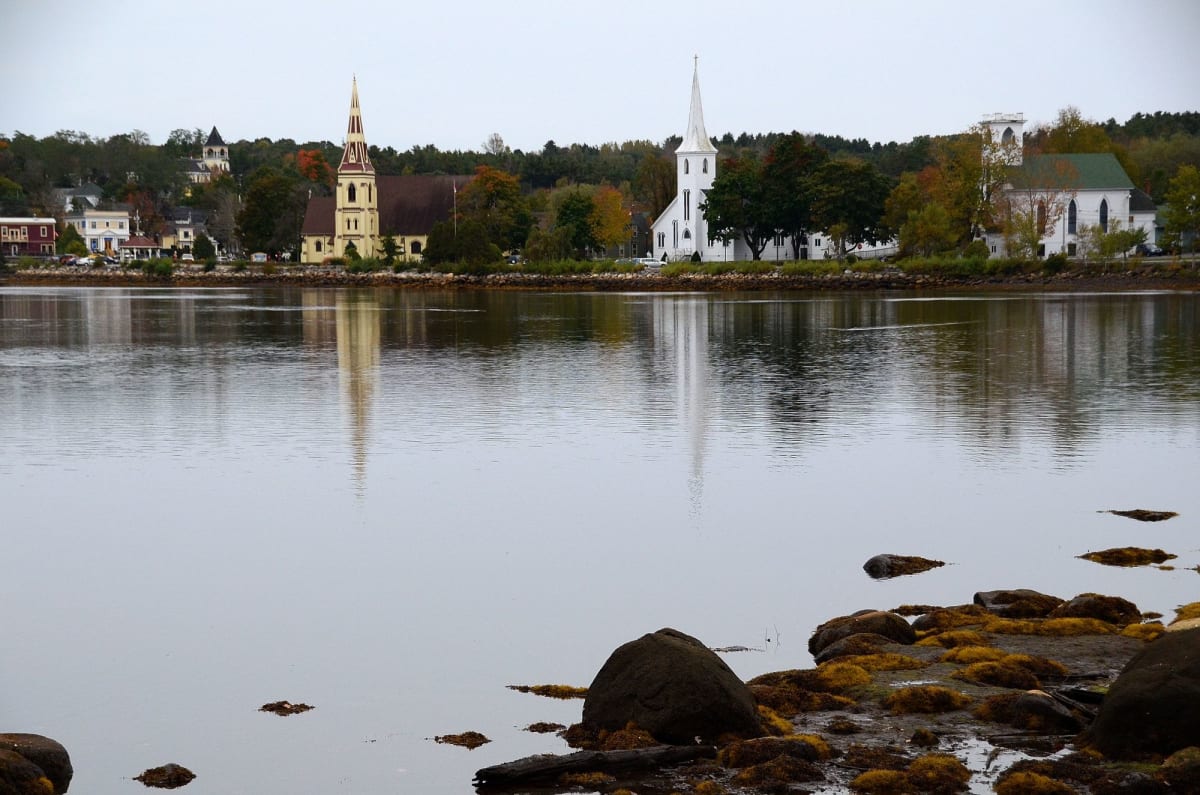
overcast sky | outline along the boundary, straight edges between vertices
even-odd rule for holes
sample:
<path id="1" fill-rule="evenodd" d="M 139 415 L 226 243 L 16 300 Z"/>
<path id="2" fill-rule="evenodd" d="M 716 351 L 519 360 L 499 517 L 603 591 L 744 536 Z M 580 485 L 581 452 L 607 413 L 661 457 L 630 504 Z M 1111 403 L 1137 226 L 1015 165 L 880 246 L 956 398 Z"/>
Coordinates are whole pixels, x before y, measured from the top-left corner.
<path id="1" fill-rule="evenodd" d="M 495 131 L 513 148 L 536 152 L 550 139 L 560 145 L 644 139 L 660 142 L 686 127 L 693 58 L 697 54 L 708 133 L 816 132 L 883 142 L 963 130 L 990 112 L 1023 112 L 1032 127 L 1072 104 L 1088 119 L 1124 121 L 1135 112 L 1200 111 L 1200 0 L 1010 0 L 982 3 L 965 0 L 753 0 L 680 2 L 535 0 L 264 2 L 260 0 L 148 3 L 143 0 L 5 0 L 5 42 L 0 51 L 0 135 L 21 132 L 41 137 L 66 129 L 101 137 L 140 129 L 161 144 L 174 129 L 218 128 L 228 143 L 247 138 L 343 141 L 352 77 L 357 75 L 367 143 L 402 150 L 431 143 L 441 149 L 477 149 Z"/>

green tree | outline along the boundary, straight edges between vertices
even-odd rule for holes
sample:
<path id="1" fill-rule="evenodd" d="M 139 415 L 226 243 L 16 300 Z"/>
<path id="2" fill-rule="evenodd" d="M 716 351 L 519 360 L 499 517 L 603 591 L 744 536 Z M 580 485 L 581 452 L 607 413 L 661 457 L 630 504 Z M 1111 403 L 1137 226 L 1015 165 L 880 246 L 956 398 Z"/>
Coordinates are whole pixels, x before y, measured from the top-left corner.
<path id="1" fill-rule="evenodd" d="M 392 267 L 395 261 L 399 248 L 394 236 L 390 233 L 384 235 L 380 242 L 381 249 L 383 253 L 383 262 L 386 267 Z"/>
<path id="2" fill-rule="evenodd" d="M 57 238 L 56 243 L 56 252 L 60 254 L 71 254 L 77 256 L 81 256 L 86 255 L 87 251 L 86 245 L 82 237 L 73 225 L 66 224 Z"/>
<path id="3" fill-rule="evenodd" d="M 1181 249 L 1186 242 L 1189 251 L 1195 252 L 1197 237 L 1200 233 L 1200 172 L 1195 165 L 1186 164 L 1180 166 L 1175 176 L 1171 179 L 1165 196 L 1167 205 L 1164 211 L 1164 218 L 1168 244 Z"/>
<path id="4" fill-rule="evenodd" d="M 952 228 L 949 213 L 939 203 L 931 202 L 917 209 L 909 209 L 907 220 L 900 226 L 899 239 L 902 250 L 919 254 L 928 257 L 954 248 L 958 239 Z"/>
<path id="5" fill-rule="evenodd" d="M 676 167 L 670 158 L 656 154 L 643 157 L 637 168 L 633 183 L 634 195 L 646 209 L 651 219 L 657 218 L 675 196 L 676 188 Z"/>
<path id="6" fill-rule="evenodd" d="M 22 188 L 18 183 L 0 175 L 0 216 L 26 216 L 29 212 L 29 204 Z"/>
<path id="7" fill-rule="evenodd" d="M 480 164 L 475 171 L 475 177 L 458 192 L 457 204 L 460 218 L 477 223 L 484 229 L 489 241 L 502 250 L 514 250 L 520 248 L 527 238 L 534 221 L 526 200 L 521 194 L 519 178 L 499 169 Z"/>
<path id="8" fill-rule="evenodd" d="M 772 147 L 763 165 L 764 199 L 768 208 L 771 226 L 792 238 L 793 258 L 799 259 L 801 242 L 805 234 L 817 225 L 814 213 L 822 185 L 819 173 L 830 158 L 824 150 L 809 143 L 802 134 L 794 132 L 776 141 Z"/>
<path id="9" fill-rule="evenodd" d="M 499 261 L 501 257 L 500 249 L 488 239 L 487 230 L 477 221 L 465 220 L 457 222 L 457 228 L 452 221 L 445 221 L 435 224 L 428 237 L 423 256 L 425 261 L 432 265 L 455 262 L 470 266 L 479 266 Z"/>
<path id="10" fill-rule="evenodd" d="M 572 256 L 577 259 L 585 259 L 590 251 L 598 245 L 593 232 L 592 221 L 594 206 L 592 197 L 584 190 L 576 188 L 569 190 L 559 203 L 556 213 L 554 226 L 556 230 L 561 230 L 572 251 Z"/>
<path id="11" fill-rule="evenodd" d="M 290 249 L 296 245 L 305 204 L 306 194 L 298 188 L 298 181 L 269 166 L 257 170 L 248 183 L 242 208 L 237 217 L 237 233 L 247 251 L 262 251 L 274 254 Z"/>
<path id="12" fill-rule="evenodd" d="M 754 260 L 760 259 L 763 250 L 776 231 L 763 177 L 763 164 L 755 155 L 749 155 L 724 161 L 700 208 L 704 211 L 711 239 L 729 242 L 741 236 L 749 247 Z"/>
<path id="13" fill-rule="evenodd" d="M 193 254 L 197 260 L 206 260 L 216 256 L 216 248 L 212 240 L 204 233 L 199 233 L 196 237 L 193 246 Z"/>
<path id="14" fill-rule="evenodd" d="M 837 256 L 839 260 L 852 249 L 862 243 L 875 243 L 882 238 L 880 232 L 885 204 L 891 189 L 888 178 L 881 174 L 869 163 L 845 160 L 831 160 L 820 167 L 815 177 L 814 202 L 812 213 L 816 226 L 826 228 L 837 245 Z"/>

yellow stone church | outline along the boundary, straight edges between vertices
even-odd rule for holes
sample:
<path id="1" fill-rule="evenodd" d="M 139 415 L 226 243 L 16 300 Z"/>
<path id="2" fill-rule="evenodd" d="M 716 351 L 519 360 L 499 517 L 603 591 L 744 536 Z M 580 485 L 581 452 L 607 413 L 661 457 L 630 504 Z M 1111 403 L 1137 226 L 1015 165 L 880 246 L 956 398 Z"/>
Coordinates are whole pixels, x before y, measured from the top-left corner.
<path id="1" fill-rule="evenodd" d="M 384 237 L 391 235 L 397 244 L 396 258 L 405 261 L 421 261 L 428 235 L 436 223 L 452 218 L 455 208 L 455 192 L 470 180 L 471 176 L 413 175 L 393 176 L 377 175 L 369 157 L 355 79 L 352 84 L 351 104 L 345 146 L 337 172 L 335 196 L 309 198 L 301 231 L 302 242 L 301 263 L 319 264 L 331 258 L 344 256 L 351 243 L 361 257 L 379 257 L 383 255 L 382 242 Z"/>

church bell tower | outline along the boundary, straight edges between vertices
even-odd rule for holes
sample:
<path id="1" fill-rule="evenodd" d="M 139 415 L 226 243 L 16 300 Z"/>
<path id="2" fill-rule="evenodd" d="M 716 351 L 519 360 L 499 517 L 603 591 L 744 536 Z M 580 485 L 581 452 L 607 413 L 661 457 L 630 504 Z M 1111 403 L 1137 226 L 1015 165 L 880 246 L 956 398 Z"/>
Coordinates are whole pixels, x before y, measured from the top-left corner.
<path id="1" fill-rule="evenodd" d="M 345 256 L 347 246 L 352 245 L 361 257 L 376 257 L 379 233 L 378 198 L 374 168 L 370 161 L 366 145 L 355 77 L 352 86 L 352 94 L 346 141 L 342 158 L 337 170 L 336 205 L 333 256 Z"/>

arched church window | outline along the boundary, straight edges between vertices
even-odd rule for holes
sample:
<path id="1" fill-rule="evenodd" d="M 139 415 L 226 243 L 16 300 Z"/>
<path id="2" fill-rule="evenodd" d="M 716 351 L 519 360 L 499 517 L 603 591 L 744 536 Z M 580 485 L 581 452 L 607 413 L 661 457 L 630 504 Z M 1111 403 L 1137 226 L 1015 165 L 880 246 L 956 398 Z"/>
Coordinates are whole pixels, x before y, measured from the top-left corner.
<path id="1" fill-rule="evenodd" d="M 1036 219 L 1037 225 L 1037 231 L 1040 236 L 1044 236 L 1046 232 L 1047 215 L 1046 206 L 1044 201 L 1039 201 L 1037 207 Z"/>
<path id="2" fill-rule="evenodd" d="M 1108 204 L 1106 199 L 1102 199 L 1099 210 L 1099 221 L 1102 229 L 1106 234 L 1108 231 Z"/>
<path id="3" fill-rule="evenodd" d="M 1011 127 L 1007 127 L 1004 132 L 1001 140 L 1002 144 L 1007 145 L 1013 143 L 1015 137 L 1015 133 Z"/>
<path id="4" fill-rule="evenodd" d="M 690 230 L 685 228 L 683 234 L 683 238 L 686 240 L 690 240 L 692 236 L 691 235 Z"/>
<path id="5" fill-rule="evenodd" d="M 691 205 L 690 196 L 690 190 L 685 189 L 683 192 L 684 203 L 683 210 L 683 217 L 685 221 L 690 220 L 690 209 Z"/>
<path id="6" fill-rule="evenodd" d="M 352 203 L 356 201 L 356 189 L 354 184 L 348 184 L 347 197 L 348 201 Z"/>
<path id="7" fill-rule="evenodd" d="M 372 198 L 372 186 L 368 184 L 367 187 L 368 195 L 367 200 L 369 204 L 373 199 Z"/>
<path id="8" fill-rule="evenodd" d="M 322 250 L 322 241 L 318 240 L 316 241 L 315 242 L 315 251 L 317 252 L 321 252 Z"/>
<path id="9" fill-rule="evenodd" d="M 1068 234 L 1077 234 L 1077 206 L 1075 200 L 1073 199 L 1069 202 L 1067 217 L 1067 230 Z"/>
<path id="10" fill-rule="evenodd" d="M 689 164 L 689 160 L 685 159 L 684 164 L 684 174 L 688 174 L 689 172 L 690 165 Z"/>
<path id="11" fill-rule="evenodd" d="M 702 162 L 702 173 L 707 174 L 708 172 L 708 161 L 706 157 Z"/>
<path id="12" fill-rule="evenodd" d="M 422 250 L 422 245 L 420 241 L 413 241 L 411 244 L 411 253 L 415 255 L 417 254 L 421 254 Z"/>

